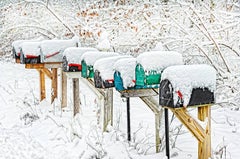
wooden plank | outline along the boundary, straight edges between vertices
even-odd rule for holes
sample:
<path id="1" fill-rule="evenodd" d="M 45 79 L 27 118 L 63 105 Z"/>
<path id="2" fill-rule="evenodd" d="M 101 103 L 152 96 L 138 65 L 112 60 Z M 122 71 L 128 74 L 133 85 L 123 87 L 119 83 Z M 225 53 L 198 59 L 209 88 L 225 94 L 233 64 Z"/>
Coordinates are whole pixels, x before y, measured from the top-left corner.
<path id="1" fill-rule="evenodd" d="M 207 119 L 207 123 L 206 128 L 204 132 L 205 132 L 205 137 L 203 142 L 200 142 L 199 140 L 198 147 L 198 158 L 205 159 L 211 158 L 211 109 L 210 105 L 203 107 L 199 107 L 198 110 L 198 116 L 199 120 L 204 121 Z"/>
<path id="2" fill-rule="evenodd" d="M 46 68 L 42 68 L 44 69 L 40 69 L 45 73 L 46 76 L 47 74 L 47 78 L 48 76 L 51 80 L 52 79 L 52 75 L 51 71 L 50 71 Z"/>
<path id="3" fill-rule="evenodd" d="M 61 108 L 67 107 L 67 77 L 65 73 L 65 72 L 62 71 L 62 77 L 61 75 L 62 81 L 62 86 L 61 91 L 62 95 L 61 100 Z"/>
<path id="4" fill-rule="evenodd" d="M 78 112 L 79 114 L 80 107 L 80 103 L 79 88 L 79 80 L 78 78 L 74 78 L 72 79 L 73 87 L 73 98 L 74 104 L 73 108 L 74 106 L 73 111 L 73 113 L 74 117 Z"/>
<path id="5" fill-rule="evenodd" d="M 46 97 L 45 82 L 45 76 L 43 71 L 42 70 L 41 68 L 40 70 L 37 71 L 39 71 L 39 75 L 40 89 L 40 101 L 44 100 Z"/>
<path id="6" fill-rule="evenodd" d="M 83 78 L 81 76 L 81 72 L 65 72 L 66 76 L 69 78 Z"/>
<path id="7" fill-rule="evenodd" d="M 155 114 L 155 135 L 156 149 L 156 153 L 160 152 L 160 148 L 159 150 L 161 142 L 160 133 L 160 129 L 161 123 L 160 123 L 162 116 L 162 114 L 158 113 L 160 114 Z"/>
<path id="8" fill-rule="evenodd" d="M 140 97 L 141 100 L 152 110 L 155 114 L 159 114 L 162 110 L 159 106 L 158 100 L 157 102 L 152 96 L 143 96 L 145 97 Z"/>
<path id="9" fill-rule="evenodd" d="M 171 109 L 172 111 L 175 115 L 182 123 L 182 124 L 186 126 L 190 132 L 194 135 L 199 142 L 203 142 L 205 137 L 205 132 L 204 130 L 198 122 L 187 113 L 187 109 L 186 108 L 178 109 L 173 109 L 175 108 Z"/>
<path id="10" fill-rule="evenodd" d="M 160 109 L 159 105 L 158 101 L 157 101 L 151 96 L 147 96 L 145 97 L 140 97 L 141 100 L 152 110 L 155 115 L 155 134 L 156 150 L 157 154 L 160 150 L 159 149 L 161 142 L 160 135 L 159 130 L 160 132 L 161 120 L 163 113 L 163 111 L 162 106 Z"/>
<path id="11" fill-rule="evenodd" d="M 15 58 L 15 63 L 20 64 L 20 58 Z"/>
<path id="12" fill-rule="evenodd" d="M 103 130 L 105 131 L 107 130 L 107 126 L 109 123 L 109 121 L 112 126 L 113 124 L 113 88 L 110 88 L 106 89 L 106 91 L 104 97 L 104 105 L 103 110 L 104 108 L 104 114 L 102 114 L 104 117 L 103 126 Z"/>
<path id="13" fill-rule="evenodd" d="M 44 64 L 43 63 L 40 63 L 36 64 L 25 64 L 25 68 L 28 69 L 40 69 L 44 68 Z"/>
<path id="14" fill-rule="evenodd" d="M 62 68 L 62 62 L 46 62 L 45 64 L 44 62 L 44 67 L 47 68 Z"/>
<path id="15" fill-rule="evenodd" d="M 58 94 L 57 90 L 58 92 L 58 86 L 57 79 L 58 81 L 57 74 L 57 68 L 52 68 L 52 89 L 51 98 L 51 102 L 52 104 L 55 99 L 56 97 L 57 99 Z"/>
<path id="16" fill-rule="evenodd" d="M 154 96 L 158 95 L 158 91 L 157 89 L 153 89 L 149 88 L 151 89 L 134 89 L 119 91 L 121 95 L 121 97 L 127 97 L 125 98 L 130 97 L 139 97 L 150 96 Z"/>

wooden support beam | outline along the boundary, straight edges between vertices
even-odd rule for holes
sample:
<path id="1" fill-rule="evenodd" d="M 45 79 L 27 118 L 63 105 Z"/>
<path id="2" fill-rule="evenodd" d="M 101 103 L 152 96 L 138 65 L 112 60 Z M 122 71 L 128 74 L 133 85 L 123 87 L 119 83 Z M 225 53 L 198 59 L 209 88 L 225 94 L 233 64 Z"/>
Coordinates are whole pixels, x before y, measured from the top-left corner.
<path id="1" fill-rule="evenodd" d="M 172 111 L 175 115 L 182 123 L 182 124 L 186 126 L 191 133 L 196 137 L 199 142 L 203 142 L 205 137 L 204 129 L 201 126 L 198 122 L 187 113 L 187 109 L 185 108 L 177 109 L 171 108 Z"/>
<path id="2" fill-rule="evenodd" d="M 204 129 L 205 136 L 204 141 L 198 143 L 198 158 L 205 159 L 211 158 L 211 108 L 209 104 L 208 106 L 200 107 L 198 109 L 198 119 L 202 121 L 203 121 L 207 120 L 207 124 L 205 130 Z"/>
<path id="3" fill-rule="evenodd" d="M 150 96 L 154 96 L 158 95 L 158 90 L 156 89 L 151 88 L 147 89 L 134 89 L 119 91 L 121 95 L 121 97 L 127 97 L 125 98 L 130 97 L 143 97 Z"/>
<path id="4" fill-rule="evenodd" d="M 15 58 L 15 63 L 20 64 L 20 58 Z"/>
<path id="5" fill-rule="evenodd" d="M 39 75 L 40 89 L 40 101 L 44 100 L 46 97 L 45 82 L 45 76 L 43 71 L 42 70 L 42 69 L 37 70 L 39 71 Z"/>
<path id="6" fill-rule="evenodd" d="M 72 79 L 73 87 L 73 99 L 74 103 L 73 108 L 74 106 L 73 111 L 73 116 L 75 116 L 78 112 L 79 114 L 80 107 L 80 103 L 79 88 L 79 80 L 78 78 L 74 78 Z"/>
<path id="7" fill-rule="evenodd" d="M 61 75 L 62 80 L 62 84 L 61 93 L 62 93 L 61 100 L 61 108 L 67 107 L 67 77 L 66 73 L 62 71 L 62 77 Z"/>
<path id="8" fill-rule="evenodd" d="M 51 71 L 46 68 L 44 68 L 40 69 L 45 73 L 45 75 L 51 79 L 52 79 L 52 75 Z"/>
<path id="9" fill-rule="evenodd" d="M 28 69 L 34 69 L 49 68 L 61 68 L 62 64 L 61 62 L 49 62 L 47 63 L 43 63 L 29 64 L 25 64 L 25 68 Z"/>
<path id="10" fill-rule="evenodd" d="M 151 96 L 143 96 L 145 97 L 140 97 L 141 100 L 152 110 L 155 115 L 155 134 L 156 150 L 157 154 L 160 150 L 159 149 L 161 142 L 160 134 L 159 132 L 161 124 L 161 120 L 163 113 L 163 109 L 159 107 L 158 101 L 153 97 Z"/>
<path id="11" fill-rule="evenodd" d="M 52 90 L 51 97 L 51 102 L 52 104 L 55 99 L 56 97 L 57 99 L 58 93 L 58 84 L 57 79 L 58 81 L 57 74 L 57 68 L 52 68 L 52 88 L 51 92 Z"/>

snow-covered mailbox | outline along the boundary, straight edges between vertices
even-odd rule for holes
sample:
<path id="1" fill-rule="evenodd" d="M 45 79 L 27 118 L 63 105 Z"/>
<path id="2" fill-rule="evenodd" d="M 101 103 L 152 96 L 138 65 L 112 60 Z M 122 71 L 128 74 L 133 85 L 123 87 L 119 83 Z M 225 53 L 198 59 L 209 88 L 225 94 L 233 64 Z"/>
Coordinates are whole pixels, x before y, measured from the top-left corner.
<path id="1" fill-rule="evenodd" d="M 82 77 L 87 78 L 94 78 L 94 69 L 93 67 L 95 62 L 99 59 L 107 57 L 117 56 L 120 54 L 113 52 L 95 52 L 97 51 L 93 52 L 89 51 L 90 52 L 85 52 L 81 57 L 82 72 L 81 73 Z"/>
<path id="2" fill-rule="evenodd" d="M 135 70 L 137 62 L 136 58 L 130 57 L 132 58 L 127 58 L 121 59 L 116 62 L 115 61 L 114 68 L 115 72 L 114 73 L 114 83 L 116 90 L 121 91 L 127 89 L 129 89 L 134 88 L 135 84 Z"/>
<path id="3" fill-rule="evenodd" d="M 98 50 L 94 48 L 82 47 L 72 47 L 65 49 L 65 51 L 63 53 L 63 71 L 68 72 L 78 72 L 82 70 L 81 61 L 81 57 L 85 52 L 89 51 L 93 51 L 97 52 Z"/>
<path id="4" fill-rule="evenodd" d="M 124 59 L 132 57 L 130 56 L 125 55 L 121 56 L 117 56 L 102 58 L 98 60 L 94 63 L 94 83 L 96 88 L 107 88 L 114 87 L 114 63 L 120 59 Z M 128 69 L 127 67 L 126 69 Z"/>
<path id="5" fill-rule="evenodd" d="M 73 37 L 72 39 L 66 40 L 46 40 L 42 41 L 40 46 L 41 48 L 41 61 L 42 63 L 49 62 L 62 62 L 63 58 L 63 53 L 66 48 L 71 47 L 78 47 L 80 46 L 79 39 L 78 37 Z"/>
<path id="6" fill-rule="evenodd" d="M 24 42 L 21 44 L 20 63 L 23 64 L 31 64 L 40 63 L 41 61 L 40 54 L 41 54 L 40 50 L 40 46 L 41 42 Z"/>
<path id="7" fill-rule="evenodd" d="M 160 105 L 169 107 L 173 108 L 191 106 L 210 104 L 214 103 L 215 99 L 214 97 L 214 93 L 216 86 L 216 72 L 214 68 L 208 65 L 181 65 L 179 66 L 172 66 L 167 68 L 163 71 L 159 91 L 159 97 Z"/>
<path id="8" fill-rule="evenodd" d="M 39 39 L 25 40 L 17 40 L 12 43 L 12 53 L 14 58 L 16 59 L 20 59 L 20 57 L 21 47 L 22 43 L 27 42 L 37 42 L 42 40 L 42 38 L 37 38 Z"/>
<path id="9" fill-rule="evenodd" d="M 135 70 L 135 76 L 136 82 L 135 87 L 138 88 L 158 88 L 159 86 L 162 71 L 166 68 L 173 65 L 179 65 L 183 64 L 183 60 L 182 55 L 176 52 L 172 51 L 152 51 L 150 52 L 145 52 L 141 54 L 137 57 L 137 64 Z"/>

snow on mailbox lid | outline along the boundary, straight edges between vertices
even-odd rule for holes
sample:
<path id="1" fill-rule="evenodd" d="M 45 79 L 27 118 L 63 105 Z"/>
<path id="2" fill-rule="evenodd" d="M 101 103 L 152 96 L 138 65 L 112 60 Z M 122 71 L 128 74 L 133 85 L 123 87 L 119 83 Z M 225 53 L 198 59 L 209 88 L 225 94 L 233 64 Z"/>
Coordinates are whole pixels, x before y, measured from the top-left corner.
<path id="1" fill-rule="evenodd" d="M 121 77 L 123 82 L 123 86 L 126 90 L 129 87 L 134 87 L 135 85 L 135 72 L 136 62 L 136 58 L 133 57 L 129 58 L 119 59 L 114 65 L 114 70 L 119 72 L 121 75 Z"/>
<path id="2" fill-rule="evenodd" d="M 100 73 L 103 80 L 113 79 L 114 72 L 114 68 L 113 67 L 115 62 L 120 59 L 130 58 L 132 56 L 128 55 L 122 55 L 120 56 L 114 56 L 110 57 L 102 58 L 96 61 L 94 65 L 94 70 L 98 70 Z"/>
<path id="3" fill-rule="evenodd" d="M 21 45 L 22 52 L 25 58 L 35 58 L 33 57 L 37 58 L 41 53 L 40 52 L 40 43 L 42 42 L 23 42 Z"/>
<path id="4" fill-rule="evenodd" d="M 37 42 L 43 40 L 43 38 L 42 37 L 38 37 L 40 38 L 29 40 L 17 40 L 12 43 L 13 51 L 14 58 L 15 57 L 19 57 L 20 55 L 20 51 L 22 44 L 22 43 L 27 42 Z"/>
<path id="5" fill-rule="evenodd" d="M 183 64 L 183 59 L 181 54 L 174 51 L 153 51 L 149 52 L 145 52 L 141 54 L 137 57 L 137 63 L 141 64 L 146 72 L 147 71 L 155 70 L 160 73 L 165 68 L 169 66 L 175 65 L 179 65 Z"/>
<path id="6" fill-rule="evenodd" d="M 81 61 L 83 60 L 85 61 L 87 65 L 91 65 L 93 66 L 96 60 L 100 59 L 101 58 L 115 56 L 119 55 L 119 53 L 113 52 L 95 52 L 90 51 L 86 52 L 82 55 L 81 60 Z"/>
<path id="7" fill-rule="evenodd" d="M 72 47 L 65 49 L 65 51 L 63 52 L 63 56 L 67 56 L 66 57 L 69 63 L 81 63 L 80 58 L 81 60 L 81 57 L 85 52 L 90 51 L 94 51 L 98 52 L 99 51 L 95 48 L 85 47 Z"/>
<path id="8" fill-rule="evenodd" d="M 69 47 L 75 47 L 80 46 L 79 39 L 78 37 L 73 37 L 72 39 L 66 40 L 46 40 L 42 41 L 40 46 L 41 48 L 41 54 L 42 52 L 41 61 L 44 62 L 61 62 L 63 57 L 62 54 L 65 49 Z"/>
<path id="9" fill-rule="evenodd" d="M 190 100 L 193 90 L 194 89 L 198 88 L 207 89 L 211 92 L 212 92 L 213 94 L 216 89 L 216 72 L 214 68 L 210 66 L 205 64 L 200 64 L 202 65 L 187 65 L 171 66 L 167 68 L 163 71 L 162 76 L 161 82 L 165 80 L 169 80 L 171 84 L 173 89 L 173 95 L 174 105 L 176 105 L 178 100 L 179 96 L 183 99 L 183 106 L 185 106 L 189 105 Z"/>

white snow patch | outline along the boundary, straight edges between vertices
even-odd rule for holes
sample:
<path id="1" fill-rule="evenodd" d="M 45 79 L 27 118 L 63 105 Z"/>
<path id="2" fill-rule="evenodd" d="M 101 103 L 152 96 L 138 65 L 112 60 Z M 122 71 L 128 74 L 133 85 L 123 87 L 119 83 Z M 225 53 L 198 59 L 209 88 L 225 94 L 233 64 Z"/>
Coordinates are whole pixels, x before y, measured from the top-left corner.
<path id="1" fill-rule="evenodd" d="M 164 51 L 166 49 L 162 46 L 164 45 L 160 42 L 158 42 L 155 47 L 155 48 L 152 49 L 152 51 Z"/>
<path id="2" fill-rule="evenodd" d="M 114 56 L 118 56 L 120 54 L 113 52 L 99 52 L 93 51 L 95 52 L 90 51 L 89 52 L 85 52 L 81 57 L 81 61 L 85 60 L 83 61 L 85 61 L 87 65 L 91 65 L 93 66 L 96 60 L 100 59 L 101 58 Z"/>
<path id="3" fill-rule="evenodd" d="M 97 48 L 102 51 L 106 51 L 110 49 L 111 47 L 110 41 L 109 41 L 108 37 L 108 33 L 105 31 L 101 33 L 98 43 L 96 46 L 96 48 Z"/>
<path id="4" fill-rule="evenodd" d="M 121 59 L 117 61 L 114 65 L 114 69 L 119 72 L 120 72 L 122 80 L 123 80 L 123 84 L 124 88 L 132 87 L 135 86 L 135 83 L 132 81 L 135 80 L 135 69 L 137 62 L 136 58 L 123 58 L 125 59 Z"/>
<path id="5" fill-rule="evenodd" d="M 16 53 L 16 54 L 20 53 L 20 51 L 22 43 L 27 42 L 37 42 L 43 40 L 43 37 L 38 37 L 40 38 L 29 40 L 17 40 L 12 43 L 12 47 L 13 47 Z"/>
<path id="6" fill-rule="evenodd" d="M 149 71 L 154 70 L 158 72 L 159 73 L 164 69 L 169 66 L 175 65 L 179 65 L 183 64 L 183 59 L 181 54 L 174 51 L 153 51 L 149 52 L 145 52 L 141 54 L 137 57 L 137 63 L 141 64 L 143 67 L 145 71 Z"/>
<path id="7" fill-rule="evenodd" d="M 23 42 L 21 45 L 22 52 L 25 58 L 27 56 L 25 55 L 30 55 L 39 56 L 41 54 L 40 50 L 40 46 L 41 42 Z"/>
<path id="8" fill-rule="evenodd" d="M 102 58 L 96 61 L 94 65 L 94 70 L 98 70 L 100 72 L 100 76 L 101 76 L 103 80 L 112 79 L 113 79 L 114 71 L 113 66 L 116 61 L 123 58 L 124 59 L 131 57 L 131 56 L 126 55 L 124 56 L 117 56 Z"/>
<path id="9" fill-rule="evenodd" d="M 68 63 L 77 63 L 81 64 L 81 60 L 80 62 L 81 57 L 85 52 L 89 51 L 93 51 L 97 52 L 98 50 L 96 48 L 84 47 L 72 47 L 65 49 L 65 51 L 63 53 L 63 57 L 64 55 L 67 59 Z"/>
<path id="10" fill-rule="evenodd" d="M 201 65 L 187 65 L 171 66 L 167 68 L 163 71 L 161 80 L 163 80 L 168 79 L 171 83 L 174 91 L 179 91 L 183 94 L 184 106 L 187 106 L 189 102 L 193 88 L 208 88 L 213 93 L 216 89 L 216 72 L 214 68 L 208 65 L 203 64 Z M 177 100 L 177 95 L 178 94 L 174 93 L 174 104 L 176 104 Z"/>

